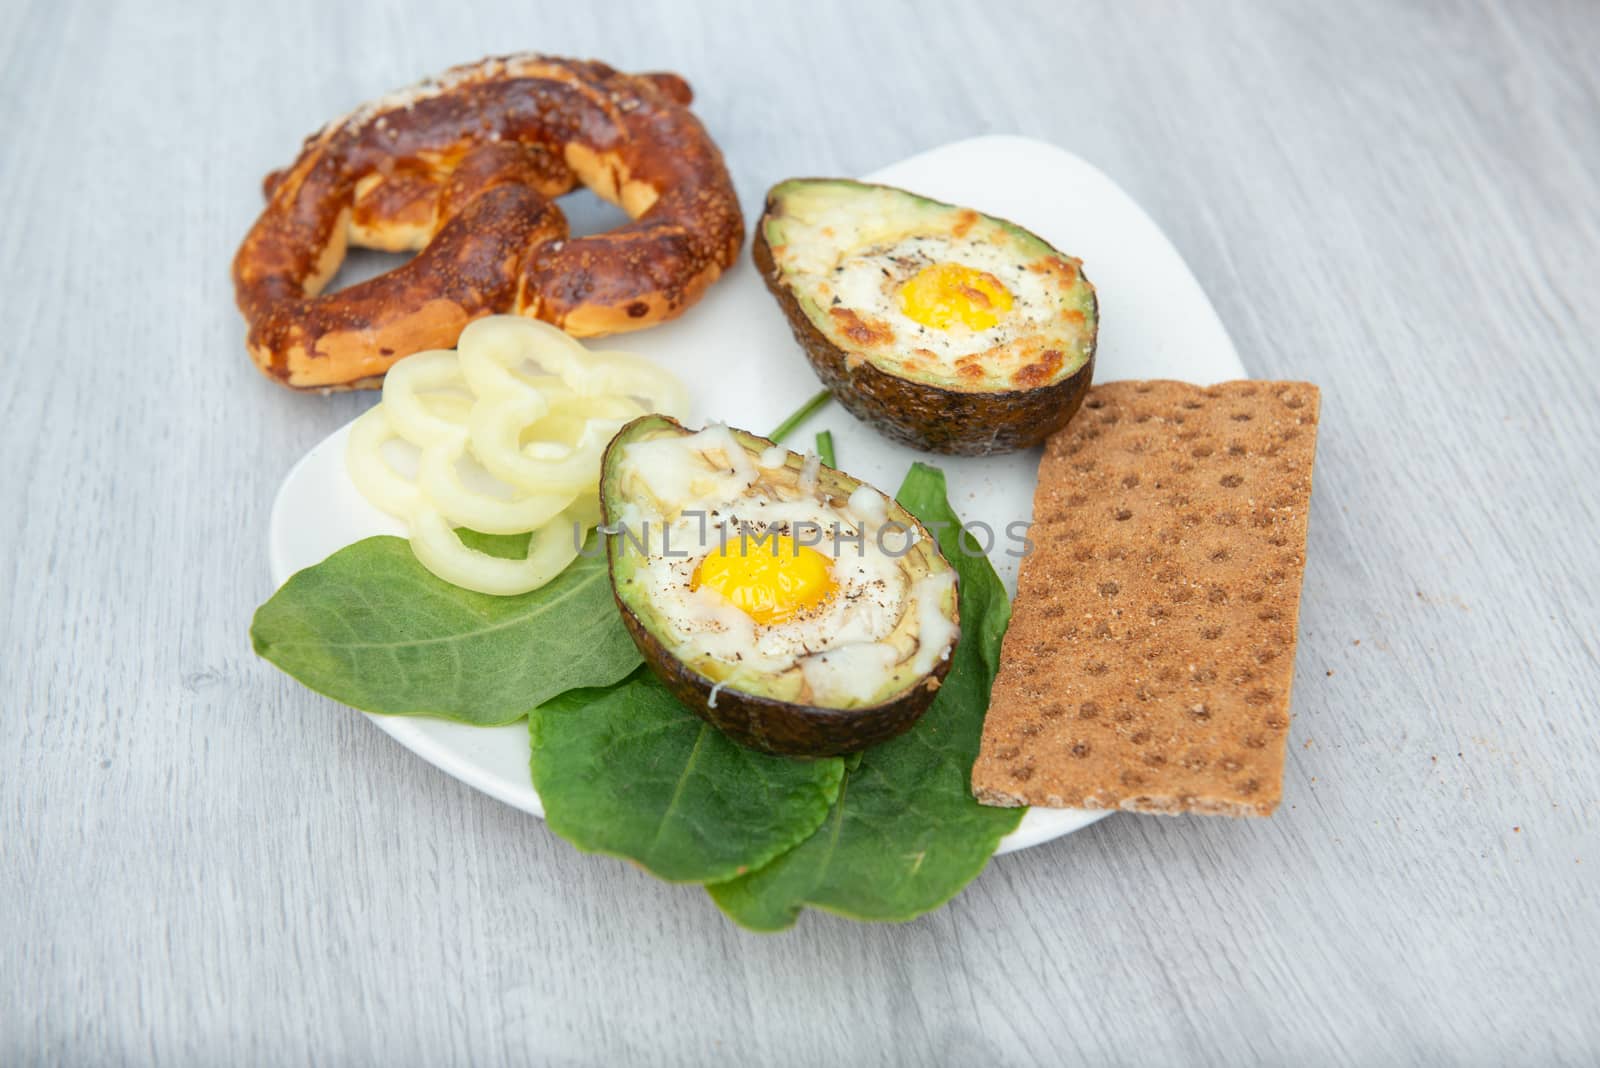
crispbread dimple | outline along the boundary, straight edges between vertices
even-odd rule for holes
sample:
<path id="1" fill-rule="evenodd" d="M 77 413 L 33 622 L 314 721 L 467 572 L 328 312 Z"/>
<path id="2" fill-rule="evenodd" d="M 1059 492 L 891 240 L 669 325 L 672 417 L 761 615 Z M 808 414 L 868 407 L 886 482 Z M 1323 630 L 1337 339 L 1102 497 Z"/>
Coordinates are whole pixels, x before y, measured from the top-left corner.
<path id="1" fill-rule="evenodd" d="M 1077 418 L 1047 443 L 1034 500 L 1033 551 L 1022 563 L 1014 609 L 973 775 L 973 792 L 987 804 L 1270 815 L 1281 792 L 1319 398 L 1317 387 L 1301 382 L 1236 381 L 1205 388 L 1172 381 L 1127 382 L 1094 386 Z"/>

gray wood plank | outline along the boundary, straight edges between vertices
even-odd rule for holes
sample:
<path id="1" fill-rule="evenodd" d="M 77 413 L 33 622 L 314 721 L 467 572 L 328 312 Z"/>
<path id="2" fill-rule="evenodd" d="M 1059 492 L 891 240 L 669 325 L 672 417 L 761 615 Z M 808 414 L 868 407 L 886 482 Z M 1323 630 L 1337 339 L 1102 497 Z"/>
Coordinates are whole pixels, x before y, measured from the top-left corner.
<path id="1" fill-rule="evenodd" d="M 0 969 L 0 1062 L 774 1063 L 1567 1062 L 1600 1058 L 1600 926 L 1590 872 L 1600 861 L 1600 572 L 1594 279 L 1600 272 L 1600 17 L 1592 4 L 1037 3 L 1008 5 L 590 3 L 185 5 L 14 0 L 1 9 L 0 291 L 7 341 L 0 349 Z M 303 691 L 251 657 L 244 628 L 269 586 L 262 539 L 273 489 L 291 462 L 364 402 L 289 395 L 259 377 L 244 358 L 226 265 L 256 210 L 258 179 L 331 113 L 454 62 L 524 46 L 685 73 L 751 207 L 771 181 L 795 173 L 859 173 L 938 143 L 983 132 L 1023 132 L 1094 160 L 1147 205 L 1200 275 L 1254 375 L 1317 380 L 1325 397 L 1285 808 L 1259 824 L 1119 817 L 1046 847 L 1001 859 L 951 907 L 907 926 L 872 927 L 809 914 L 793 933 L 764 939 L 732 929 L 698 893 L 574 851 L 530 820 L 430 769 L 359 718 Z"/>

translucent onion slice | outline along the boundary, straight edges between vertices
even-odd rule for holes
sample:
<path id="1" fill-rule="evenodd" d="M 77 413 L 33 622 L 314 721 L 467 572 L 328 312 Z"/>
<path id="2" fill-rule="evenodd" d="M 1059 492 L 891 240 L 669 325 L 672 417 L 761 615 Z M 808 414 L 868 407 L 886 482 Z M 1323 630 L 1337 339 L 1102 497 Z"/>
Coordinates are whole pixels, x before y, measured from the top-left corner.
<path id="1" fill-rule="evenodd" d="M 462 481 L 458 464 L 465 458 L 465 438 L 459 438 L 452 442 L 441 442 L 422 450 L 417 485 L 428 502 L 452 524 L 488 534 L 515 534 L 535 530 L 550 522 L 570 505 L 578 495 L 578 491 L 517 495 L 501 497 L 468 488 Z"/>
<path id="2" fill-rule="evenodd" d="M 581 396 L 560 385 L 544 391 L 550 403 L 550 417 L 564 417 L 582 420 L 595 419 L 605 419 L 625 422 L 654 410 L 643 405 L 636 399 L 626 396 Z M 538 423 L 529 427 L 528 436 L 549 436 L 539 434 Z"/>
<path id="3" fill-rule="evenodd" d="M 524 429 L 520 437 L 521 446 L 525 448 L 535 445 L 552 445 L 573 446 L 578 442 L 590 425 L 591 419 L 585 416 L 569 414 L 558 409 Z"/>
<path id="4" fill-rule="evenodd" d="M 435 575 L 455 585 L 481 593 L 504 596 L 519 594 L 538 588 L 553 579 L 575 559 L 580 548 L 573 524 L 561 515 L 532 534 L 526 558 L 518 560 L 495 557 L 470 548 L 463 544 L 449 523 L 438 510 L 424 506 L 412 514 L 409 524 L 412 548 L 420 562 Z"/>
<path id="5" fill-rule="evenodd" d="M 475 320 L 461 332 L 457 349 L 462 375 L 479 397 L 539 393 L 539 388 L 527 378 L 512 370 L 530 362 L 548 374 L 556 376 L 570 388 L 577 389 L 590 353 L 583 346 L 552 325 L 520 317 L 496 316 Z"/>
<path id="6" fill-rule="evenodd" d="M 423 498 L 416 483 L 395 471 L 382 454 L 383 446 L 396 438 L 385 407 L 378 404 L 356 420 L 351 429 L 347 444 L 346 457 L 347 467 L 353 482 L 366 499 L 381 510 L 400 518 L 406 517 L 423 504 Z"/>
<path id="7" fill-rule="evenodd" d="M 565 514 L 571 526 L 586 533 L 598 525 L 601 519 L 601 512 L 598 491 L 591 493 L 583 494 L 576 498 Z"/>
<path id="8" fill-rule="evenodd" d="M 598 394 L 638 398 L 646 402 L 646 411 L 662 413 L 681 419 L 687 416 L 688 394 L 680 381 L 658 364 L 631 353 L 616 351 L 590 352 L 590 358 L 584 369 L 586 397 Z"/>
<path id="9" fill-rule="evenodd" d="M 396 363 L 384 377 L 382 405 L 396 434 L 420 448 L 436 442 L 461 436 L 465 432 L 461 422 L 451 419 L 424 400 L 423 394 L 430 391 L 463 390 L 467 385 L 455 353 L 449 350 L 436 350 L 416 354 Z"/>
<path id="10" fill-rule="evenodd" d="M 500 595 L 523 593 L 549 581 L 572 561 L 586 532 L 599 521 L 598 481 L 604 448 L 626 422 L 653 410 L 683 416 L 688 396 L 672 375 L 653 363 L 620 351 L 593 353 L 551 325 L 508 315 L 477 320 L 462 331 L 457 350 L 420 353 L 397 363 L 387 374 L 381 403 L 354 423 L 347 448 L 347 464 L 355 485 L 372 504 L 406 522 L 415 555 L 434 575 L 465 588 Z M 503 560 L 466 547 L 454 531 L 457 526 L 491 534 L 531 533 L 528 555 L 522 560 Z M 419 454 L 415 479 L 397 470 L 384 450 L 400 440 Z M 462 469 L 472 461 L 489 477 Z"/>
<path id="11" fill-rule="evenodd" d="M 590 421 L 576 443 L 569 445 L 552 442 L 537 442 L 524 446 L 522 440 L 523 429 L 539 417 L 534 406 L 519 398 L 512 398 L 495 405 L 477 404 L 468 421 L 470 446 L 479 463 L 494 476 L 526 492 L 577 492 L 597 485 L 601 460 L 605 445 L 615 433 Z"/>

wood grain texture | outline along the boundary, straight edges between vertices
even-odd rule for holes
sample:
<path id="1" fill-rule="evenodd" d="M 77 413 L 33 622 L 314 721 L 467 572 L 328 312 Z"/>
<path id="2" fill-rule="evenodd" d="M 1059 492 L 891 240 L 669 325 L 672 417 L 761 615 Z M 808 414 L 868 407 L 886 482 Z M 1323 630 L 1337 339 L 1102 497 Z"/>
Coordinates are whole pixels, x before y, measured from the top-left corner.
<path id="1" fill-rule="evenodd" d="M 0 9 L 0 97 L 7 119 L 0 169 L 0 289 L 7 339 L 0 357 L 0 949 L 0 1063 L 874 1063 L 1594 1062 L 1600 1055 L 1600 920 L 1592 887 L 1600 857 L 1600 582 L 1595 279 L 1600 273 L 1600 20 L 1591 4 L 1044 3 L 989 6 L 627 3 L 182 5 L 14 0 Z M 985 132 L 1023 132 L 1066 146 L 1113 174 L 1160 222 L 1202 279 L 1254 376 L 1317 381 L 1324 395 L 1285 803 L 1272 821 L 1231 822 L 1119 816 L 1046 847 L 1001 859 L 951 907 L 907 926 L 858 926 L 815 914 L 780 938 L 741 934 L 696 893 L 568 848 L 534 820 L 467 789 L 251 657 L 245 625 L 269 587 L 263 541 L 272 492 L 293 460 L 367 401 L 291 395 L 259 377 L 245 357 L 226 266 L 259 206 L 259 182 L 321 120 L 366 97 L 483 53 L 527 47 L 685 73 L 750 208 L 771 181 L 794 174 L 856 174 L 948 140 Z"/>

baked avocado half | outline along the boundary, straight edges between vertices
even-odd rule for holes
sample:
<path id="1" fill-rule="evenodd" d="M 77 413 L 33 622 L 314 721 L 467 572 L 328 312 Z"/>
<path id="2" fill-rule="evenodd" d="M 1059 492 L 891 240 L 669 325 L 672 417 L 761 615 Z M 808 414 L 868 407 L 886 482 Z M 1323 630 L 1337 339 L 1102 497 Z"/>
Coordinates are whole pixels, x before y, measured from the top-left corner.
<path id="1" fill-rule="evenodd" d="M 1077 261 L 1012 222 L 894 188 L 843 179 L 792 179 L 772 187 L 753 244 L 754 259 L 819 377 L 849 411 L 893 439 L 933 452 L 967 455 L 1003 453 L 1036 444 L 1071 420 L 1091 383 L 1098 323 L 1096 294 Z"/>
<path id="2" fill-rule="evenodd" d="M 650 668 L 684 704 L 743 745 L 786 755 L 827 756 L 860 750 L 903 732 L 926 710 L 947 672 L 959 632 L 956 573 L 926 530 L 900 505 L 870 486 L 755 435 L 716 424 L 692 432 L 668 416 L 650 415 L 631 422 L 614 437 L 604 456 L 600 489 L 611 581 L 622 618 Z"/>

